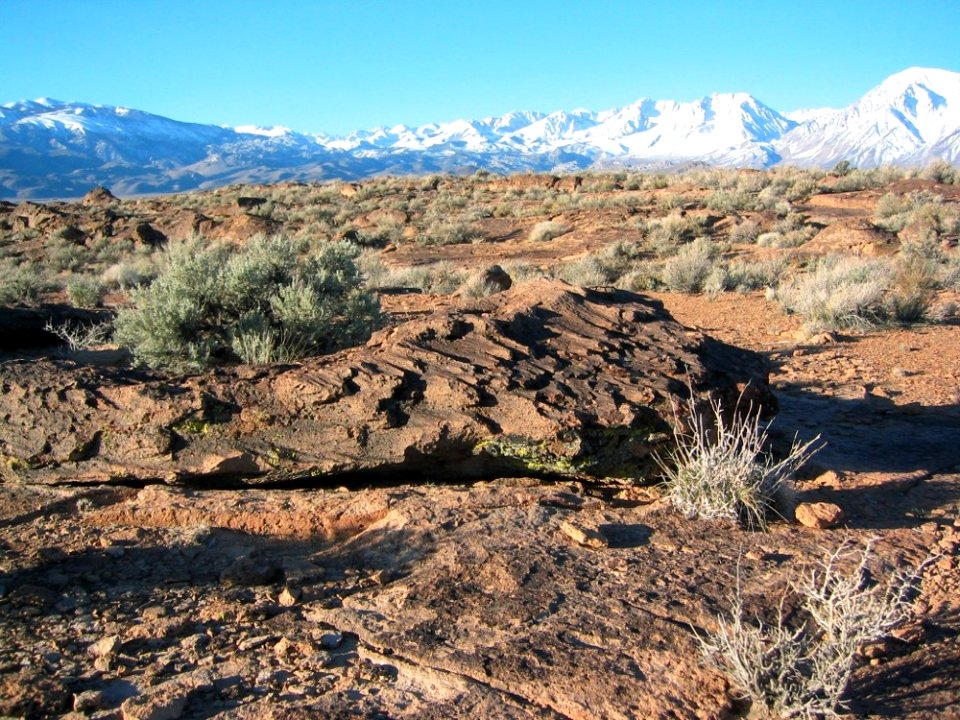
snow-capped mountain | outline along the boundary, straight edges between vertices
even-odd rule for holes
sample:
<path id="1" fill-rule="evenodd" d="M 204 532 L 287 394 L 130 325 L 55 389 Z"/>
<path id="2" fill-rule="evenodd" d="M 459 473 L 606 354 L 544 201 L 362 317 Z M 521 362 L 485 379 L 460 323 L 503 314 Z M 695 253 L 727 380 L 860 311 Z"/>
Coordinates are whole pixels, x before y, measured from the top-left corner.
<path id="1" fill-rule="evenodd" d="M 75 197 L 99 183 L 120 194 L 178 191 L 241 182 L 267 182 L 337 178 L 357 179 L 373 175 L 472 171 L 480 167 L 497 172 L 554 172 L 613 166 L 649 168 L 699 162 L 720 166 L 767 167 L 780 163 L 829 168 L 843 159 L 861 167 L 883 164 L 920 165 L 934 158 L 960 163 L 960 72 L 915 68 L 893 75 L 848 108 L 803 110 L 782 114 L 745 93 L 716 94 L 688 103 L 642 98 L 624 107 L 595 112 L 585 109 L 548 113 L 517 111 L 498 117 L 356 131 L 342 137 L 299 133 L 284 127 L 223 127 L 180 122 L 133 109 L 40 99 L 0 105 L 0 197 Z"/>
<path id="2" fill-rule="evenodd" d="M 852 105 L 842 110 L 820 110 L 794 116 L 805 120 L 779 144 L 780 152 L 793 163 L 823 167 L 832 165 L 841 160 L 848 160 L 855 166 L 876 166 L 884 164 L 918 165 L 938 157 L 955 164 L 960 157 L 960 73 L 934 69 L 913 68 L 891 76 Z"/>

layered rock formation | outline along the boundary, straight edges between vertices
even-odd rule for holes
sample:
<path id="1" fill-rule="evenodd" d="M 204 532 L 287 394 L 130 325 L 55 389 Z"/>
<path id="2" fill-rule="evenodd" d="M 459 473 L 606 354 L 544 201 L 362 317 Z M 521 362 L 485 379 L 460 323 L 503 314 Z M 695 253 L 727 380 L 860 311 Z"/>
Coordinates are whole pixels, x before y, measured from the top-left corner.
<path id="1" fill-rule="evenodd" d="M 0 429 L 3 479 L 22 482 L 205 481 L 311 482 L 316 478 L 399 474 L 412 479 L 465 479 L 521 473 L 597 480 L 643 478 L 656 468 L 653 453 L 671 443 L 675 408 L 690 388 L 704 396 L 724 395 L 732 408 L 746 387 L 748 402 L 769 402 L 764 366 L 757 356 L 717 343 L 674 322 L 658 302 L 625 291 L 579 289 L 558 281 L 540 281 L 483 299 L 463 300 L 453 307 L 382 330 L 363 347 L 286 366 L 229 368 L 194 377 L 164 378 L 120 370 L 104 370 L 53 361 L 8 363 L 4 371 L 0 407 L 6 421 Z"/>

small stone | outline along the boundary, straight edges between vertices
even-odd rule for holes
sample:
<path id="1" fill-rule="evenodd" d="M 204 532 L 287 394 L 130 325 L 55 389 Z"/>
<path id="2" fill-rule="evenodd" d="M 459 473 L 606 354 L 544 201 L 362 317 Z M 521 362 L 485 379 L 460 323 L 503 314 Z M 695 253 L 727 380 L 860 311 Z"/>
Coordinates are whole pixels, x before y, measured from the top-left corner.
<path id="1" fill-rule="evenodd" d="M 820 503 L 801 503 L 796 507 L 795 516 L 797 521 L 804 526 L 819 529 L 826 529 L 836 527 L 844 518 L 844 512 L 839 506 L 832 503 L 818 502 Z"/>
<path id="2" fill-rule="evenodd" d="M 108 658 L 116 654 L 120 646 L 120 638 L 116 635 L 111 635 L 101 639 L 88 648 L 88 652 L 95 657 L 102 658 Z"/>
<path id="3" fill-rule="evenodd" d="M 46 584 L 54 588 L 63 588 L 68 584 L 69 580 L 68 576 L 61 572 L 54 570 L 47 573 L 46 578 Z"/>
<path id="4" fill-rule="evenodd" d="M 917 645 L 923 640 L 925 633 L 923 626 L 919 623 L 910 623 L 894 629 L 889 633 L 892 637 L 901 642 L 908 645 Z"/>
<path id="5" fill-rule="evenodd" d="M 237 647 L 242 652 L 248 651 L 260 647 L 273 639 L 273 636 L 267 635 L 263 635 L 245 639 L 240 642 Z"/>
<path id="6" fill-rule="evenodd" d="M 880 640 L 869 643 L 862 647 L 860 652 L 862 656 L 871 660 L 888 656 L 894 649 L 890 640 Z"/>
<path id="7" fill-rule="evenodd" d="M 164 617 L 169 614 L 167 608 L 161 605 L 153 605 L 145 608 L 140 612 L 140 617 L 144 620 L 156 620 Z"/>
<path id="8" fill-rule="evenodd" d="M 899 378 L 904 378 L 909 377 L 915 373 L 907 369 L 900 367 L 896 367 L 891 370 L 891 376 Z"/>
<path id="9" fill-rule="evenodd" d="M 321 647 L 327 650 L 333 650 L 339 648 L 343 642 L 343 634 L 336 632 L 338 633 L 326 633 L 321 636 L 320 641 Z"/>
<path id="10" fill-rule="evenodd" d="M 99 690 L 88 690 L 75 695 L 73 701 L 73 710 L 79 712 L 88 712 L 102 709 L 105 705 L 103 692 Z"/>
<path id="11" fill-rule="evenodd" d="M 587 547 L 600 548 L 604 548 L 609 546 L 609 541 L 598 529 L 587 527 L 566 520 L 561 523 L 560 528 L 564 534 L 579 544 Z"/>
<path id="12" fill-rule="evenodd" d="M 301 596 L 301 590 L 298 588 L 289 586 L 284 588 L 278 597 L 278 603 L 282 606 L 287 607 L 291 607 L 297 604 Z"/>
<path id="13" fill-rule="evenodd" d="M 199 688 L 212 686 L 213 682 L 208 671 L 195 671 L 148 689 L 144 694 L 129 698 L 122 703 L 121 710 L 123 720 L 176 720 L 180 718 L 187 706 L 190 694 Z"/>

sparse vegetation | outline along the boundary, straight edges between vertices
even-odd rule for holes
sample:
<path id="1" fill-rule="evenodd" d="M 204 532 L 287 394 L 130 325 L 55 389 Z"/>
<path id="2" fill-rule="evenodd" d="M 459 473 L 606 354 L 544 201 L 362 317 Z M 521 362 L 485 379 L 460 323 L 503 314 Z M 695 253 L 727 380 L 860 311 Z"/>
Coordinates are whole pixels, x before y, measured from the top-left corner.
<path id="1" fill-rule="evenodd" d="M 708 662 L 730 676 L 735 685 L 753 704 L 752 715 L 768 718 L 814 718 L 837 717 L 844 710 L 844 695 L 857 664 L 858 654 L 867 643 L 880 639 L 910 616 L 910 595 L 924 566 L 912 573 L 896 573 L 879 582 L 867 567 L 872 558 L 869 543 L 858 555 L 852 546 L 844 544 L 824 558 L 790 586 L 790 593 L 799 607 L 796 613 L 788 613 L 786 594 L 774 609 L 772 620 L 747 620 L 738 582 L 730 618 L 718 617 L 717 630 L 699 639 Z"/>
<path id="2" fill-rule="evenodd" d="M 33 303 L 38 299 L 43 289 L 43 285 L 36 273 L 31 268 L 14 266 L 5 263 L 5 267 L 0 268 L 0 306 L 21 305 Z"/>
<path id="3" fill-rule="evenodd" d="M 529 234 L 529 240 L 533 242 L 542 242 L 554 239 L 570 231 L 570 228 L 556 221 L 544 221 L 536 224 L 531 230 Z"/>
<path id="4" fill-rule="evenodd" d="M 87 324 L 71 323 L 56 326 L 49 322 L 45 326 L 46 330 L 60 338 L 70 351 L 86 350 L 106 344 L 111 340 L 113 332 L 113 326 L 111 322 L 107 322 Z"/>
<path id="5" fill-rule="evenodd" d="M 890 280 L 890 267 L 882 261 L 836 256 L 830 256 L 818 262 L 812 272 L 787 278 L 777 289 L 776 296 L 786 310 L 803 317 L 810 331 L 848 329 L 866 330 L 874 327 L 886 317 L 885 297 Z"/>
<path id="6" fill-rule="evenodd" d="M 104 289 L 100 282 L 93 278 L 85 276 L 76 276 L 67 281 L 66 290 L 69 301 L 75 306 L 85 308 L 91 308 L 99 305 L 104 295 Z"/>
<path id="7" fill-rule="evenodd" d="M 760 416 L 760 409 L 753 406 L 725 408 L 720 400 L 711 401 L 706 409 L 698 407 L 691 390 L 684 418 L 675 417 L 675 449 L 669 457 L 659 460 L 666 480 L 666 498 L 685 516 L 739 522 L 749 528 L 766 528 L 768 514 L 786 505 L 789 478 L 816 452 L 815 445 L 819 438 L 803 443 L 795 441 L 784 458 L 776 460 L 766 452 L 767 433 Z"/>
<path id="8" fill-rule="evenodd" d="M 715 245 L 708 238 L 698 238 L 692 243 L 685 246 L 673 257 L 666 261 L 663 269 L 662 280 L 665 286 L 672 291 L 678 292 L 695 293 L 703 290 L 705 282 L 710 274 L 718 251 Z"/>

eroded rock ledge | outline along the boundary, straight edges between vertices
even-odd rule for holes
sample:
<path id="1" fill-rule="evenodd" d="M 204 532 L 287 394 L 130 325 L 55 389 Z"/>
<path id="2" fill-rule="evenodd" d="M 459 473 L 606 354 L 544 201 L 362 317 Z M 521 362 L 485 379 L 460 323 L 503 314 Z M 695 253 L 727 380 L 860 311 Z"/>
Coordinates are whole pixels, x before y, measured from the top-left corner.
<path id="1" fill-rule="evenodd" d="M 483 299 L 469 300 L 379 332 L 364 346 L 293 365 L 220 369 L 204 375 L 172 379 L 51 361 L 5 363 L 0 391 L 0 467 L 4 480 L 33 483 L 134 481 L 207 482 L 242 479 L 264 483 L 378 472 L 399 479 L 460 480 L 521 472 L 588 479 L 645 477 L 653 468 L 652 451 L 671 441 L 672 407 L 691 387 L 702 396 L 725 395 L 732 403 L 746 386 L 753 401 L 772 402 L 760 356 L 721 344 L 674 322 L 657 301 L 620 290 L 586 290 L 546 279 Z"/>

